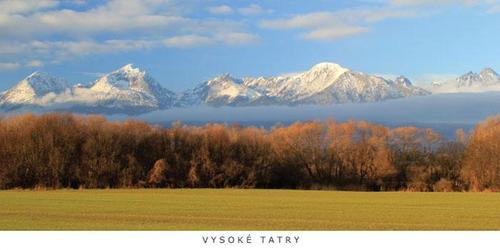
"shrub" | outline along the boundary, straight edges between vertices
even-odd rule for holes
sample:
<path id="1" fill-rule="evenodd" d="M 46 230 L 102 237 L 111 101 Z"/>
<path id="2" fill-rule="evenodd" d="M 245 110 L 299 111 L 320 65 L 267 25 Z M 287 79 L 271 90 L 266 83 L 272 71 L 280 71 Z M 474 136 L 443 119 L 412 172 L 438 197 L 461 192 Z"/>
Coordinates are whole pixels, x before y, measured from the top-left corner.
<path id="1" fill-rule="evenodd" d="M 433 185 L 433 190 L 436 192 L 451 192 L 454 190 L 453 183 L 447 179 L 441 178 L 440 180 Z"/>

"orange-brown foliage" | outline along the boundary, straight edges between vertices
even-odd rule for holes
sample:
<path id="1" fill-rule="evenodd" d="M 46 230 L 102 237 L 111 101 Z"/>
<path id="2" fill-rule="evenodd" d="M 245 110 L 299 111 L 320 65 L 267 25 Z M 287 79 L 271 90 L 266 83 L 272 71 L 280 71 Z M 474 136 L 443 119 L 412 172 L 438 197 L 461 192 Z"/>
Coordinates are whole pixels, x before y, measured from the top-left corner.
<path id="1" fill-rule="evenodd" d="M 317 188 L 363 190 L 403 190 L 424 191 L 481 190 L 499 190 L 500 183 L 500 116 L 491 118 L 478 125 L 470 136 L 458 130 L 456 140 L 446 140 L 432 130 L 413 127 L 390 128 L 361 121 L 336 122 L 332 121 L 322 122 L 316 121 L 295 123 L 289 126 L 278 126 L 268 130 L 258 128 L 213 124 L 197 127 L 175 123 L 171 128 L 163 128 L 138 121 L 109 121 L 99 115 L 80 116 L 53 113 L 42 115 L 25 114 L 0 119 L 0 188 L 54 188 L 191 187 L 288 188 Z"/>

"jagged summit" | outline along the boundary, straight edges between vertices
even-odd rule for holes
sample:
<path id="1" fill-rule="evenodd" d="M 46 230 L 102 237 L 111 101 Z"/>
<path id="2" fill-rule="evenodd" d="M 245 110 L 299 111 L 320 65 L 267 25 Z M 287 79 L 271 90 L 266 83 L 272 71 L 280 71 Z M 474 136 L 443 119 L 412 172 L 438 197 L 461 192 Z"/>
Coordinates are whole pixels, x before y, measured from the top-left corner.
<path id="1" fill-rule="evenodd" d="M 489 67 L 487 67 L 483 69 L 482 70 L 480 73 L 481 75 L 486 74 L 490 74 L 497 75 L 498 77 L 498 73 L 496 71 Z"/>
<path id="2" fill-rule="evenodd" d="M 135 67 L 131 64 L 128 64 L 100 78 L 90 85 L 82 84 L 77 84 L 70 86 L 63 80 L 50 76 L 46 73 L 36 72 L 30 75 L 15 86 L 3 94 L 0 98 L 0 106 L 9 108 L 22 106 L 30 105 L 28 106 L 48 107 L 55 106 L 59 109 L 63 106 L 70 110 L 100 112 L 117 112 L 132 113 L 137 111 L 142 112 L 171 107 L 174 103 L 176 94 L 164 88 L 150 76 L 146 72 Z"/>
<path id="3" fill-rule="evenodd" d="M 53 77 L 47 74 L 47 73 L 35 71 L 24 79 L 19 82 L 13 87 L 5 92 L 3 94 L 0 98 L 0 105 L 7 104 L 11 105 L 34 104 L 37 99 L 49 94 L 56 95 L 61 93 L 68 89 L 68 83 L 62 79 Z"/>
<path id="4" fill-rule="evenodd" d="M 29 75 L 26 78 L 26 79 L 39 76 L 46 76 L 49 74 L 42 72 L 39 71 L 35 71 L 33 72 Z"/>
<path id="5" fill-rule="evenodd" d="M 19 83 L 18 85 L 28 84 L 32 88 L 34 89 L 37 95 L 45 94 L 51 92 L 55 92 L 57 93 L 67 88 L 69 86 L 65 80 L 59 78 L 53 77 L 44 72 L 35 71 Z"/>
<path id="6" fill-rule="evenodd" d="M 330 78 L 330 80 L 337 78 L 344 73 L 350 71 L 350 69 L 346 68 L 343 67 L 338 64 L 327 62 L 323 62 L 313 66 L 312 68 L 307 71 L 300 74 L 296 75 L 296 77 L 301 78 L 317 78 L 322 76 L 326 78 Z M 323 79 L 326 80 L 328 79 Z"/>
<path id="7" fill-rule="evenodd" d="M 119 70 L 124 71 L 141 71 L 137 68 L 134 68 L 133 64 L 132 63 L 128 63 L 130 64 L 127 64 L 120 68 Z"/>
<path id="8" fill-rule="evenodd" d="M 143 70 L 135 67 L 131 64 L 128 64 L 98 79 L 90 88 L 93 91 L 103 93 L 113 102 L 117 99 L 123 102 L 132 102 L 140 105 L 161 108 L 166 108 L 173 105 L 174 93 L 164 88 L 153 78 Z M 110 95 L 114 98 L 109 98 Z"/>
<path id="9" fill-rule="evenodd" d="M 115 88 L 119 89 L 138 88 L 138 89 L 145 88 L 145 90 L 148 90 L 148 85 L 147 81 L 153 81 L 146 75 L 145 71 L 142 71 L 138 68 L 134 68 L 132 64 L 128 64 L 104 76 L 97 80 L 91 88 L 97 91 L 109 91 Z"/>
<path id="10" fill-rule="evenodd" d="M 235 83 L 240 84 L 243 82 L 239 79 L 235 78 L 229 73 L 224 73 L 224 74 L 217 76 L 214 78 L 206 82 L 207 85 L 216 85 L 220 84 Z"/>
<path id="11" fill-rule="evenodd" d="M 244 84 L 244 80 L 232 77 L 228 72 L 202 83 L 196 87 L 182 93 L 180 98 L 178 104 L 182 106 L 187 106 L 195 104 L 207 104 L 219 106 L 228 105 L 238 105 L 251 103 L 262 96 L 261 93 L 245 85 Z"/>
<path id="12" fill-rule="evenodd" d="M 404 86 L 409 87 L 413 86 L 412 82 L 407 78 L 403 76 L 400 76 L 395 79 L 395 81 L 396 83 Z"/>
<path id="13" fill-rule="evenodd" d="M 424 95 L 429 93 L 424 90 L 413 86 L 407 78 L 403 77 L 396 84 L 392 81 L 358 72 L 354 72 L 335 63 L 324 62 L 314 65 L 307 71 L 289 76 L 265 77 L 247 77 L 240 79 L 234 78 L 227 74 L 221 75 L 201 84 L 194 89 L 184 92 L 180 103 L 184 105 L 194 100 L 203 103 L 213 105 L 227 105 L 238 106 L 263 104 L 282 105 L 311 104 L 329 104 L 351 102 L 367 102 L 416 95 Z"/>
<path id="14" fill-rule="evenodd" d="M 497 72 L 490 68 L 484 68 L 479 74 L 482 80 L 488 82 L 492 82 L 499 81 L 500 79 L 500 78 Z"/>
<path id="15" fill-rule="evenodd" d="M 311 71 L 325 70 L 340 71 L 349 71 L 349 69 L 345 68 L 338 64 L 330 62 L 322 62 L 314 65 L 313 66 L 310 70 Z"/>
<path id="16" fill-rule="evenodd" d="M 32 74 L 11 89 L 3 93 L 0 98 L 0 106 L 5 107 L 14 104 L 18 106 L 29 105 L 49 109 L 54 106 L 71 111 L 118 113 L 137 113 L 169 108 L 175 106 L 209 105 L 220 106 L 284 105 L 313 104 L 331 104 L 351 102 L 371 102 L 417 95 L 425 95 L 429 93 L 412 85 L 409 79 L 402 76 L 393 81 L 363 73 L 353 71 L 338 64 L 329 62 L 322 62 L 301 73 L 288 76 L 264 77 L 253 77 L 237 78 L 228 73 L 220 75 L 202 83 L 191 89 L 177 94 L 165 88 L 145 71 L 131 64 L 127 64 L 101 77 L 90 84 L 80 84 L 69 87 L 66 82 L 58 80 L 43 73 L 37 73 Z M 485 71 L 484 75 L 492 75 L 491 71 Z"/>
<path id="17" fill-rule="evenodd" d="M 431 85 L 432 87 L 432 92 L 437 93 L 445 93 L 468 92 L 477 92 L 496 91 L 500 90 L 500 77 L 497 72 L 492 69 L 487 67 L 481 70 L 479 74 L 472 71 L 470 71 L 454 79 L 439 82 L 435 82 Z"/>

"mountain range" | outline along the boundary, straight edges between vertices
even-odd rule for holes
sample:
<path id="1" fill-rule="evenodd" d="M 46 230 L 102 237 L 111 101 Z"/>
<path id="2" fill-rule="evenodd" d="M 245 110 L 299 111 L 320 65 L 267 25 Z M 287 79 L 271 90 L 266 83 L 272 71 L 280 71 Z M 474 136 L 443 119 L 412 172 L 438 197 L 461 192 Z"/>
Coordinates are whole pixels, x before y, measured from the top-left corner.
<path id="1" fill-rule="evenodd" d="M 457 91 L 461 89 L 494 88 L 500 86 L 500 78 L 497 73 L 488 68 L 477 74 L 471 72 L 452 81 L 433 84 L 429 91 L 413 85 L 408 78 L 401 76 L 393 80 L 348 69 L 334 63 L 319 63 L 307 71 L 293 75 L 269 77 L 255 77 L 236 78 L 227 73 L 202 83 L 191 89 L 176 93 L 165 88 L 146 72 L 129 64 L 106 75 L 87 85 L 80 84 L 72 85 L 63 79 L 57 78 L 41 72 L 33 73 L 8 90 L 0 94 L 0 107 L 3 111 L 34 110 L 69 111 L 74 112 L 111 114 L 116 113 L 137 114 L 157 110 L 198 105 L 221 106 L 299 105 L 308 104 L 325 105 L 343 103 L 375 102 L 406 97 L 427 95 L 453 89 Z"/>
<path id="2" fill-rule="evenodd" d="M 470 71 L 463 75 L 456 78 L 442 81 L 433 82 L 430 89 L 434 93 L 446 93 L 469 92 L 477 92 L 496 91 L 500 91 L 500 77 L 497 72 L 490 68 L 484 68 L 481 72 L 477 73 Z"/>

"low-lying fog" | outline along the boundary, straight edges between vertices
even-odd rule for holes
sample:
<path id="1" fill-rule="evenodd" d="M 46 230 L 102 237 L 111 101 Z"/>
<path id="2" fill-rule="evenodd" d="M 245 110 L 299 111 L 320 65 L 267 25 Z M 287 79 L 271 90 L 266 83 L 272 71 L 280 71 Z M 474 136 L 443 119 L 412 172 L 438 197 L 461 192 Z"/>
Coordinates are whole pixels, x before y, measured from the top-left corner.
<path id="1" fill-rule="evenodd" d="M 168 126 L 174 121 L 181 121 L 185 123 L 197 125 L 212 122 L 238 123 L 244 125 L 270 127 L 276 123 L 289 124 L 297 121 L 334 119 L 340 121 L 351 119 L 364 120 L 391 126 L 413 125 L 421 127 L 429 127 L 435 129 L 448 137 L 453 136 L 455 130 L 461 128 L 468 130 L 472 128 L 474 124 L 492 115 L 500 114 L 500 92 L 488 92 L 486 93 L 475 93 L 441 94 L 392 100 L 374 103 L 350 104 L 342 104 L 326 106 L 316 106 L 312 105 L 296 106 L 225 107 L 204 107 L 176 108 L 168 110 L 157 111 L 133 117 L 139 119 Z M 124 119 L 124 116 L 112 116 L 111 119 Z"/>
<path id="2" fill-rule="evenodd" d="M 175 108 L 167 110 L 156 111 L 136 116 L 116 115 L 107 116 L 113 120 L 121 120 L 130 118 L 143 120 L 147 122 L 169 126 L 175 121 L 180 121 L 187 124 L 200 125 L 207 123 L 222 122 L 222 123 L 248 125 L 269 128 L 278 123 L 285 125 L 298 121 L 333 119 L 339 121 L 343 121 L 351 119 L 364 120 L 393 127 L 407 125 L 432 128 L 449 138 L 453 137 L 455 130 L 461 128 L 469 130 L 478 122 L 492 115 L 500 114 L 500 92 L 488 92 L 484 93 L 465 93 L 443 94 L 405 98 L 374 103 L 348 104 L 341 104 L 325 106 L 306 105 L 300 106 L 270 106 L 248 107 L 214 107 L 200 106 L 185 108 Z"/>

